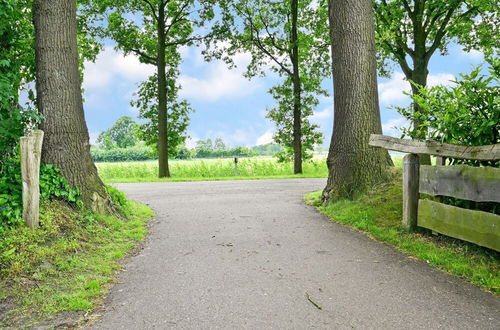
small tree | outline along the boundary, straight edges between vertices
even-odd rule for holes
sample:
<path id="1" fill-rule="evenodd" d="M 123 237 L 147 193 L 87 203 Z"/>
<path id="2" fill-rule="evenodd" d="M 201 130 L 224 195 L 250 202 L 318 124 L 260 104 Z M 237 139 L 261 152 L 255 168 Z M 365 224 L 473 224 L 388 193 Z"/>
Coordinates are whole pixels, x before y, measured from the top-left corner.
<path id="1" fill-rule="evenodd" d="M 168 118 L 174 113 L 169 113 L 167 105 L 168 99 L 170 80 L 177 77 L 169 74 L 169 70 L 176 70 L 180 62 L 179 46 L 188 45 L 215 38 L 226 31 L 225 27 L 215 18 L 220 18 L 222 22 L 229 16 L 224 8 L 225 1 L 205 0 L 93 0 L 90 7 L 106 16 L 108 25 L 98 27 L 104 37 L 110 37 L 118 43 L 118 48 L 122 50 L 127 54 L 131 53 L 137 55 L 142 63 L 154 65 L 157 70 L 155 81 L 157 93 L 155 98 L 157 114 L 155 123 L 157 127 L 154 131 L 158 134 L 156 140 L 159 159 L 159 177 L 169 177 L 170 173 L 168 161 L 171 145 L 169 127 L 174 122 Z M 215 12 L 217 6 L 222 9 L 217 16 Z M 207 30 L 211 31 L 205 34 L 196 33 Z M 172 141 L 174 147 L 177 141 Z"/>
<path id="2" fill-rule="evenodd" d="M 112 127 L 105 131 L 101 132 L 96 141 L 107 149 L 110 149 L 116 147 L 121 148 L 125 148 L 133 146 L 137 144 L 138 140 L 137 136 L 139 130 L 139 126 L 131 117 L 127 116 L 123 116 L 118 119 L 113 125 Z"/>
<path id="3" fill-rule="evenodd" d="M 131 101 L 131 105 L 135 107 L 139 110 L 139 117 L 148 120 L 146 123 L 140 125 L 137 132 L 138 137 L 157 152 L 158 141 L 159 133 L 158 129 L 159 125 L 157 90 L 158 82 L 155 74 L 146 81 L 139 85 L 139 89 L 135 94 L 135 99 Z M 187 137 L 186 131 L 190 121 L 189 114 L 194 111 L 186 100 L 178 100 L 177 96 L 179 88 L 174 79 L 167 79 L 168 86 L 166 98 L 166 102 L 169 106 L 169 116 L 167 117 L 168 137 L 168 157 L 177 157 L 179 150 L 184 144 Z M 171 75 L 173 71 L 178 72 L 172 68 L 169 72 Z"/>
<path id="4" fill-rule="evenodd" d="M 308 123 L 308 117 L 311 113 L 310 108 L 316 101 L 311 100 L 318 96 L 327 94 L 320 85 L 324 77 L 329 76 L 330 72 L 326 19 L 326 10 L 320 6 L 315 6 L 312 0 L 265 1 L 261 0 L 234 0 L 232 4 L 232 9 L 238 18 L 234 27 L 230 45 L 224 49 L 230 56 L 240 52 L 249 52 L 253 57 L 247 68 L 246 76 L 253 77 L 265 74 L 269 68 L 285 80 L 269 91 L 279 105 L 269 110 L 268 117 L 274 121 L 278 127 L 278 131 L 275 135 L 275 141 L 283 145 L 287 151 L 281 155 L 294 158 L 294 174 L 302 173 L 302 160 L 307 157 L 311 142 L 319 142 L 317 127 Z"/>

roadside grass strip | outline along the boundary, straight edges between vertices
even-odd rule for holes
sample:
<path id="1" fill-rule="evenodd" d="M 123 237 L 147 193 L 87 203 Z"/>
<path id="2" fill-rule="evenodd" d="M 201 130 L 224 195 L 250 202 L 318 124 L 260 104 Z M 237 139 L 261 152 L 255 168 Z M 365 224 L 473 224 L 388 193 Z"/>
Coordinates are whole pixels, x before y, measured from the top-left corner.
<path id="1" fill-rule="evenodd" d="M 500 253 L 480 246 L 441 235 L 435 237 L 429 230 L 421 229 L 413 233 L 407 233 L 401 224 L 402 206 L 402 175 L 400 169 L 395 169 L 392 182 L 380 185 L 374 189 L 368 194 L 353 201 L 344 200 L 324 205 L 320 202 L 321 191 L 312 192 L 305 196 L 306 203 L 315 207 L 323 214 L 333 221 L 356 229 L 379 241 L 384 242 L 407 254 L 443 271 L 465 279 L 485 290 L 500 295 Z"/>

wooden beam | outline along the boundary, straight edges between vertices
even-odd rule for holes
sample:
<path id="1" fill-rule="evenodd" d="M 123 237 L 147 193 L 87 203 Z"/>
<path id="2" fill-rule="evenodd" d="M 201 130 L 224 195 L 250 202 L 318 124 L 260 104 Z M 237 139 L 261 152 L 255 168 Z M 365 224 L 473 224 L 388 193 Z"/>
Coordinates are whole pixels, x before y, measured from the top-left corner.
<path id="1" fill-rule="evenodd" d="M 500 203 L 500 168 L 486 167 L 456 166 L 421 166 L 420 171 L 420 192 L 435 196 L 447 196 L 467 200 L 479 202 L 496 202 Z"/>
<path id="2" fill-rule="evenodd" d="M 412 231 L 417 227 L 417 218 L 419 194 L 419 156 L 415 154 L 409 154 L 404 156 L 403 161 L 403 225 L 407 230 Z"/>
<path id="3" fill-rule="evenodd" d="M 443 204 L 424 199 L 419 201 L 418 216 L 418 226 L 432 230 L 441 234 L 470 242 L 499 251 L 500 251 L 500 216 L 495 214 L 481 211 L 470 210 Z"/>
<path id="4" fill-rule="evenodd" d="M 39 130 L 34 130 L 31 135 L 20 139 L 21 167 L 23 190 L 22 188 L 23 208 L 23 219 L 29 228 L 34 229 L 38 227 L 39 223 L 39 202 L 40 196 L 39 179 L 41 152 L 44 132 Z"/>
<path id="5" fill-rule="evenodd" d="M 381 147 L 390 150 L 415 154 L 426 154 L 450 158 L 488 161 L 500 160 L 500 144 L 480 146 L 464 146 L 440 143 L 439 142 L 431 141 L 422 142 L 418 141 L 401 139 L 376 134 L 372 134 L 369 141 L 369 145 L 375 147 Z"/>

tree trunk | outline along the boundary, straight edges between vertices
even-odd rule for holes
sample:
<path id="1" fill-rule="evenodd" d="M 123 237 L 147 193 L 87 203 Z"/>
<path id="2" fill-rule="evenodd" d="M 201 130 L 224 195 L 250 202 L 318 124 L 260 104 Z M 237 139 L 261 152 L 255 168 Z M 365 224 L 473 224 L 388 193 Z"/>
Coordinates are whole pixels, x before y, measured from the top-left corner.
<path id="1" fill-rule="evenodd" d="M 302 174 L 302 129 L 301 125 L 302 121 L 301 108 L 301 86 L 299 68 L 299 54 L 297 25 L 298 17 L 298 0 L 292 0 L 291 5 L 292 22 L 291 33 L 292 54 L 291 58 L 293 66 L 293 78 L 292 76 L 294 98 L 293 107 L 293 133 L 294 155 L 294 174 Z"/>
<path id="2" fill-rule="evenodd" d="M 166 72 L 166 63 L 165 58 L 166 44 L 165 9 L 164 5 L 159 6 L 157 37 L 158 41 L 158 56 L 157 63 L 158 85 L 158 145 L 157 145 L 159 160 L 159 178 L 170 177 L 170 173 L 168 159 L 168 138 L 167 95 Z"/>
<path id="3" fill-rule="evenodd" d="M 415 15 L 413 23 L 413 32 L 415 49 L 414 54 L 412 57 L 413 65 L 413 69 L 410 74 L 406 74 L 407 80 L 415 83 L 421 86 L 427 86 L 428 68 L 428 61 L 426 58 L 426 33 L 424 27 L 424 23 L 423 19 L 425 6 L 424 1 L 420 0 L 415 2 Z M 422 155 L 420 157 L 420 163 L 423 165 L 430 165 L 430 155 Z M 422 130 L 421 126 L 422 122 L 418 119 L 414 119 L 413 123 L 413 130 Z M 417 137 L 419 139 L 425 140 L 427 136 L 427 130 L 424 129 Z M 413 105 L 414 114 L 421 113 L 421 107 L 414 102 Z M 412 94 L 415 95 L 420 95 L 418 88 L 411 84 Z"/>
<path id="4" fill-rule="evenodd" d="M 113 210 L 113 206 L 103 183 L 99 177 L 90 153 L 89 135 L 85 120 L 81 91 L 81 84 L 78 65 L 77 40 L 76 0 L 35 0 L 33 4 L 33 15 L 36 37 L 35 49 L 36 67 L 36 79 L 37 101 L 38 107 L 45 117 L 42 126 L 45 136 L 42 152 L 42 164 L 53 164 L 61 169 L 63 175 L 67 178 L 70 185 L 80 189 L 82 199 L 85 205 L 99 212 Z"/>
<path id="5" fill-rule="evenodd" d="M 387 150 L 370 147 L 368 143 L 370 134 L 381 134 L 382 130 L 378 100 L 375 52 L 374 22 L 372 8 L 372 2 L 368 0 L 329 0 L 330 16 L 330 25 L 332 29 L 332 51 L 334 86 L 334 128 L 327 163 L 329 170 L 329 175 L 327 185 L 323 193 L 323 201 L 333 201 L 343 198 L 351 199 L 368 190 L 374 185 L 387 179 L 389 175 L 387 165 Z"/>
<path id="6" fill-rule="evenodd" d="M 293 67 L 292 75 L 293 91 L 293 134 L 294 156 L 294 174 L 302 174 L 302 148 L 301 105 L 301 86 L 299 68 L 299 55 L 297 23 L 298 19 L 298 0 L 291 0 L 291 14 L 292 18 L 291 35 L 291 42 L 292 46 L 291 59 Z"/>
<path id="7" fill-rule="evenodd" d="M 414 68 L 412 71 L 412 76 L 406 78 L 421 86 L 426 86 L 427 84 L 428 71 L 427 64 L 425 59 L 419 58 L 414 58 Z M 425 140 L 427 137 L 427 130 L 422 128 L 421 125 L 422 124 L 420 120 L 415 119 L 413 123 L 413 130 L 421 130 L 421 132 L 417 137 L 418 139 Z M 430 155 L 420 154 L 420 163 L 423 165 L 431 165 Z M 413 113 L 421 113 L 422 111 L 420 106 L 414 102 L 413 105 Z M 420 95 L 419 89 L 412 84 L 412 95 Z"/>

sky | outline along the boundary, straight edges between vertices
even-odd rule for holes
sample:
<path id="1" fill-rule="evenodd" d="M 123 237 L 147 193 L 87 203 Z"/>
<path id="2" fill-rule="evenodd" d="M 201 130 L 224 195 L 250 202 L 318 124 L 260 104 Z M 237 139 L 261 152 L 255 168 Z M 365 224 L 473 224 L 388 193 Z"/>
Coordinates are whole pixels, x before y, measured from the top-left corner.
<path id="1" fill-rule="evenodd" d="M 250 59 L 249 54 L 240 54 L 234 59 L 238 67 L 231 70 L 221 61 L 204 62 L 200 48 L 186 47 L 180 50 L 184 61 L 181 66 L 179 81 L 182 87 L 179 96 L 189 101 L 195 110 L 191 117 L 191 123 L 188 129 L 187 148 L 193 148 L 198 140 L 221 138 L 231 146 L 251 146 L 272 142 L 272 136 L 275 129 L 273 123 L 265 118 L 266 109 L 274 105 L 274 101 L 267 91 L 281 80 L 275 75 L 271 74 L 266 77 L 249 80 L 243 77 L 244 68 Z M 86 117 L 92 143 L 94 143 L 99 133 L 109 128 L 120 116 L 130 116 L 137 119 L 138 111 L 129 105 L 139 83 L 145 80 L 156 71 L 154 66 L 140 63 L 134 55 L 125 56 L 120 52 L 115 50 L 113 42 L 107 41 L 102 52 L 94 63 L 89 62 L 85 63 L 84 80 L 84 105 Z M 409 97 L 404 94 L 410 87 L 399 67 L 395 65 L 391 79 L 380 78 L 378 84 L 381 113 L 384 135 L 400 136 L 400 132 L 397 128 L 408 124 L 392 107 L 409 105 Z M 458 45 L 450 45 L 448 55 L 442 56 L 437 53 L 432 57 L 429 66 L 429 85 L 447 84 L 461 73 L 469 72 L 475 66 L 483 62 L 482 54 L 475 51 L 469 53 L 463 52 Z M 333 123 L 333 96 L 320 98 L 320 103 L 310 120 L 319 125 L 324 137 L 324 146 L 328 146 L 331 138 Z M 324 80 L 324 86 L 332 92 L 332 78 Z"/>

